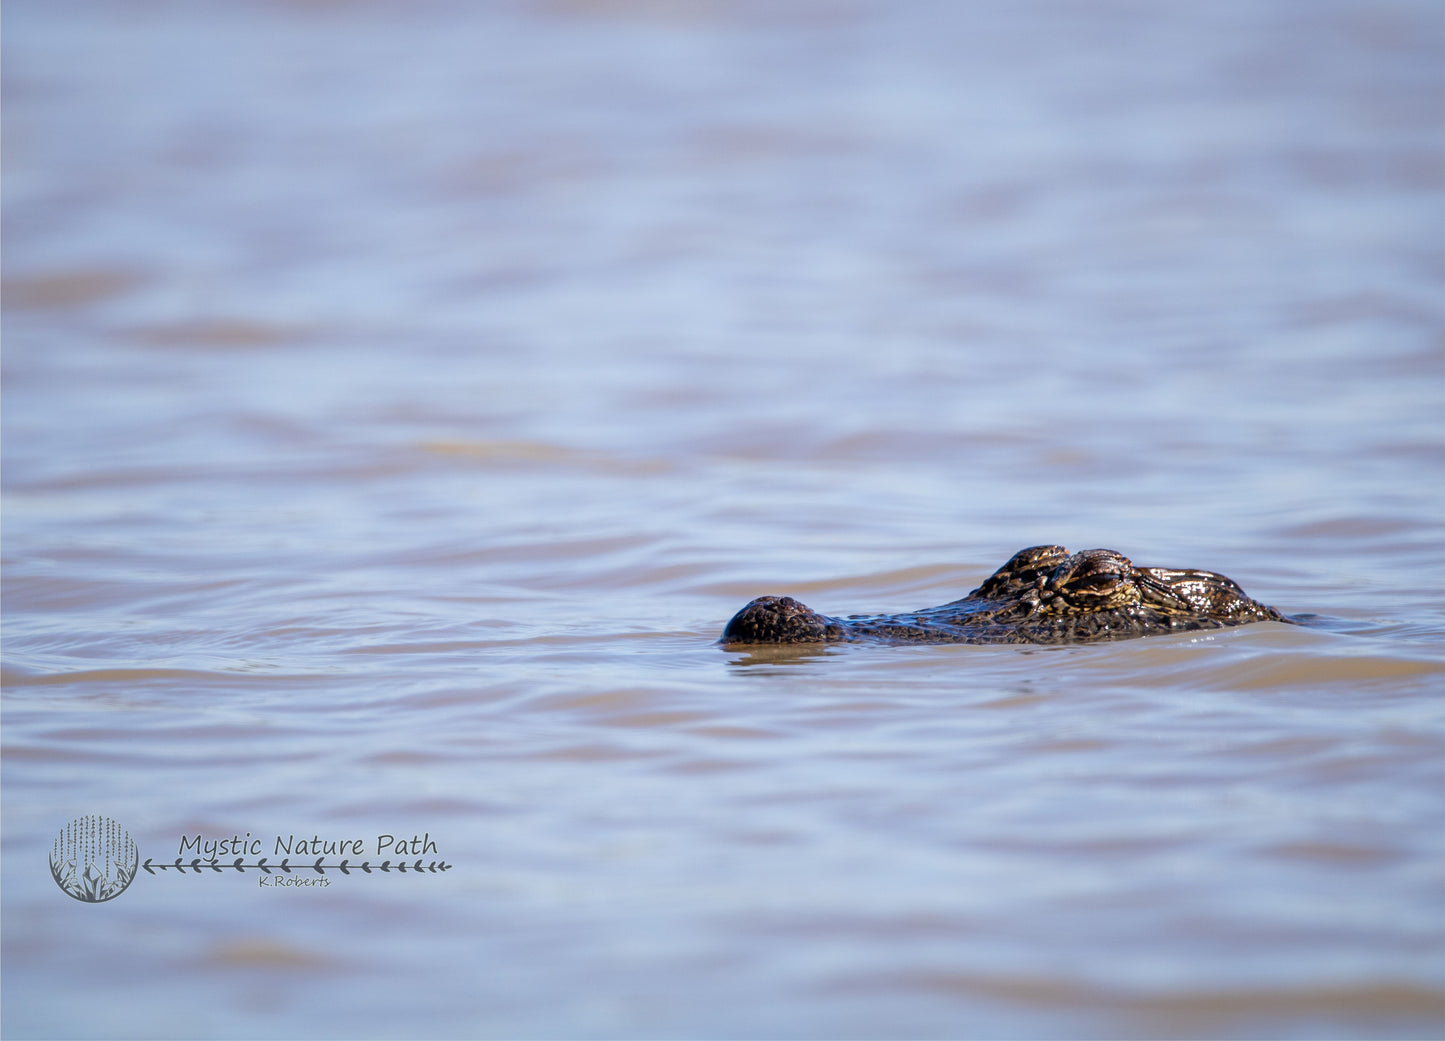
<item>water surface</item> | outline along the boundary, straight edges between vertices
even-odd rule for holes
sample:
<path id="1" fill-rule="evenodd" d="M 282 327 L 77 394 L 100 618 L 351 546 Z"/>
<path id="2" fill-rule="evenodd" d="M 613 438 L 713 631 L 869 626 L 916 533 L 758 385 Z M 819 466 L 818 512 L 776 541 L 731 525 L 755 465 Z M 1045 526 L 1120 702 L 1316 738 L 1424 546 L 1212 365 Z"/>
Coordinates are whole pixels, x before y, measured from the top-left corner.
<path id="1" fill-rule="evenodd" d="M 4 1031 L 14 1037 L 1445 1036 L 1443 358 L 1442 9 L 1430 3 L 1017 4 L 40 4 L 7 4 L 4 44 Z M 1141 564 L 1217 569 L 1308 625 L 1272 624 L 1091 647 L 851 647 L 747 654 L 714 645 L 724 621 L 754 595 L 787 592 L 830 614 L 903 610 L 959 598 L 1021 546 L 1115 547 Z M 66 820 L 111 815 L 156 859 L 173 859 L 182 836 L 429 837 L 451 870 L 422 876 L 345 875 L 325 889 L 264 889 L 256 872 L 147 877 L 100 907 L 68 900 L 49 879 L 45 856 Z"/>

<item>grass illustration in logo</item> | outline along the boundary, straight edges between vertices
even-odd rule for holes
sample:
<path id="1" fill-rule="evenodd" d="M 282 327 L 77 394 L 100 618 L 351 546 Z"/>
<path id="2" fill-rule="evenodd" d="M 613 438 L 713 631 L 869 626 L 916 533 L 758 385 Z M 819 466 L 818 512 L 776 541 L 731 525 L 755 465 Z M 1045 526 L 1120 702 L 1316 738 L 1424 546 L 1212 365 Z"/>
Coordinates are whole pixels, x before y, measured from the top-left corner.
<path id="1" fill-rule="evenodd" d="M 139 864 L 138 846 L 117 822 L 107 817 L 88 815 L 71 821 L 61 830 L 52 847 L 49 864 L 52 876 L 60 888 L 74 898 L 83 902 L 98 903 L 113 899 L 126 889 L 134 878 Z"/>

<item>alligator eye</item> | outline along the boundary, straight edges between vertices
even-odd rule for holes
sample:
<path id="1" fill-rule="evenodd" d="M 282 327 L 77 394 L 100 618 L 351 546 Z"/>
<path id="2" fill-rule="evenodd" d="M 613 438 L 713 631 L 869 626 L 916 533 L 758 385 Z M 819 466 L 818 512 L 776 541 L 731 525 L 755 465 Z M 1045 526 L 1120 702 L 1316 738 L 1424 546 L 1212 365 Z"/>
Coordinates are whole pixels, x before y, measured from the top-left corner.
<path id="1" fill-rule="evenodd" d="M 1123 576 L 1113 573 L 1099 573 L 1070 579 L 1061 591 L 1061 595 L 1070 603 L 1082 608 L 1104 609 L 1124 606 L 1137 600 L 1139 595 L 1137 587 Z"/>
<path id="2" fill-rule="evenodd" d="M 1066 584 L 1066 588 L 1070 593 L 1087 595 L 1102 595 L 1107 594 L 1118 588 L 1123 580 L 1121 575 L 1109 573 L 1105 573 L 1071 578 Z"/>

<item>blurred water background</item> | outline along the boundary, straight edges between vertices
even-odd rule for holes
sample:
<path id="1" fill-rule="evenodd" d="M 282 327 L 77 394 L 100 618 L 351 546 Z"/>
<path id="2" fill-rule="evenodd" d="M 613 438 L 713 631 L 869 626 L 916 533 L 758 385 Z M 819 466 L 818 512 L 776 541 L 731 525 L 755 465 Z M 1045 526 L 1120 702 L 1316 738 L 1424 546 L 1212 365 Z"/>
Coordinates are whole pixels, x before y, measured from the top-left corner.
<path id="1" fill-rule="evenodd" d="M 3 1027 L 7 1037 L 1372 1037 L 1445 1035 L 1444 560 L 1445 7 L 1432 0 L 1221 0 L 1208 4 L 852 0 L 184 3 L 11 0 L 4 8 Z M 755 595 L 787 592 L 830 614 L 915 608 L 960 597 L 1019 547 L 1044 542 L 1117 548 L 1139 563 L 1218 569 L 1270 604 L 1318 619 L 1088 648 L 848 647 L 799 655 L 727 652 L 713 643 L 727 617 Z M 328 889 L 262 889 L 255 872 L 141 876 L 116 901 L 88 907 L 55 888 L 45 858 L 64 822 L 87 813 L 116 818 L 149 858 L 173 859 L 182 836 L 430 837 L 449 872 L 335 877 Z"/>

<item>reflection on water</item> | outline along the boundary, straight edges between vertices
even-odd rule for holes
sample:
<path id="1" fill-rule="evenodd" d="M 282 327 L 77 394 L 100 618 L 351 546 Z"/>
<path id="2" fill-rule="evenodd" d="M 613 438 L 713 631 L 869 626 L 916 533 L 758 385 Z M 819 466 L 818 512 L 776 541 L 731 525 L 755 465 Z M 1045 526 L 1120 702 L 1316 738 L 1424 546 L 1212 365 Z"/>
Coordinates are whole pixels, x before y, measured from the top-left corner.
<path id="1" fill-rule="evenodd" d="M 1427 2 L 1225 3 L 1196 9 L 1054 4 L 707 4 L 79 6 L 10 3 L 4 42 L 4 1031 L 15 1036 L 1385 1036 L 1445 1034 L 1442 812 L 1442 470 L 1440 8 Z M 828 614 L 901 611 L 960 598 L 1019 547 L 1043 543 L 1113 547 L 1140 563 L 1217 569 L 1300 621 L 1084 647 L 868 646 L 737 651 L 715 643 L 726 619 L 755 595 L 789 592 Z M 181 835 L 431 836 L 454 869 L 434 877 L 347 873 L 317 891 L 267 891 L 242 872 L 140 878 L 101 914 L 58 893 L 44 863 L 57 828 L 84 813 L 115 817 L 151 858 L 170 859 Z"/>

